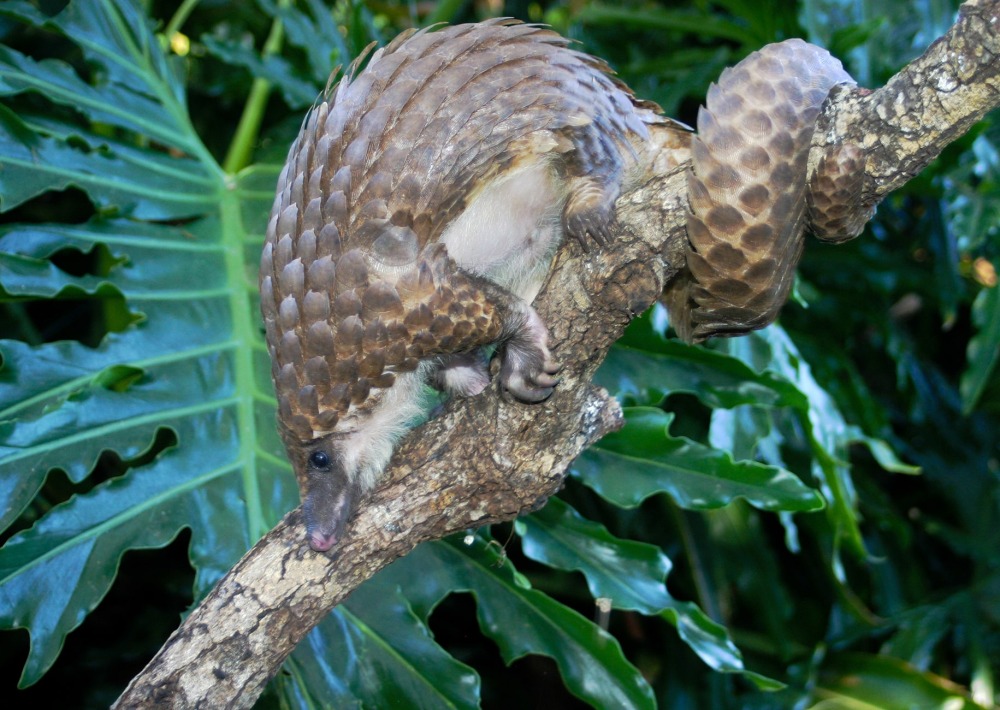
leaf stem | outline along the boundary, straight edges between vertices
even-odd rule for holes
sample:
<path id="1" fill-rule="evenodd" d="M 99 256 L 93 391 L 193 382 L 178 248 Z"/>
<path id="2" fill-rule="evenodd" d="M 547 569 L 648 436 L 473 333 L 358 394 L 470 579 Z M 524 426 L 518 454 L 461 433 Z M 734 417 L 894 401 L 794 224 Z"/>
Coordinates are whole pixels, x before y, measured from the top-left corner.
<path id="1" fill-rule="evenodd" d="M 234 174 L 249 164 L 252 152 L 257 140 L 263 115 L 269 98 L 272 86 L 270 81 L 259 77 L 254 79 L 241 117 L 223 164 L 223 170 L 228 174 Z M 280 19 L 276 16 L 260 55 L 265 58 L 278 52 L 282 45 L 284 37 L 283 25 Z M 279 8 L 290 6 L 290 0 L 279 0 Z"/>
<path id="2" fill-rule="evenodd" d="M 716 595 L 711 592 L 712 585 L 709 579 L 709 575 L 705 568 L 705 562 L 694 533 L 690 526 L 690 520 L 685 511 L 676 506 L 664 501 L 663 505 L 667 510 L 667 514 L 674 519 L 681 538 L 681 544 L 684 549 L 689 561 L 691 576 L 699 606 L 705 611 L 708 617 L 717 623 L 723 623 L 723 615 L 717 603 Z"/>
<path id="3" fill-rule="evenodd" d="M 169 43 L 171 37 L 177 32 L 201 0 L 184 0 L 169 21 L 163 33 L 163 35 Z"/>
<path id="4" fill-rule="evenodd" d="M 44 339 L 32 320 L 28 315 L 22 302 L 9 302 L 4 304 L 4 307 L 21 336 L 21 339 L 29 345 L 37 346 L 43 343 Z M 5 335 L 5 337 L 15 337 L 12 335 Z"/>

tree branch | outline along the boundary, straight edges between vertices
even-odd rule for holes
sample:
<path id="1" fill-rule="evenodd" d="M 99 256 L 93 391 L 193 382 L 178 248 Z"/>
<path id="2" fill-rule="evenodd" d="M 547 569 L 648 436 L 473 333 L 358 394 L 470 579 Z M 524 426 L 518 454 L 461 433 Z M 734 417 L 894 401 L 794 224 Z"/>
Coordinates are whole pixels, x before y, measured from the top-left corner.
<path id="1" fill-rule="evenodd" d="M 1000 4 L 995 0 L 971 0 L 961 6 L 958 19 L 949 31 L 877 91 L 855 90 L 848 99 L 840 96 L 826 108 L 813 143 L 853 142 L 863 148 L 867 159 L 865 201 L 873 205 L 921 172 L 950 144 L 966 133 L 975 123 L 1000 104 Z"/>
<path id="2" fill-rule="evenodd" d="M 686 162 L 668 175 L 624 194 L 617 203 L 619 230 L 613 251 L 583 254 L 575 244 L 565 244 L 553 267 L 548 285 L 534 305 L 551 330 L 555 354 L 565 365 L 562 382 L 549 400 L 537 406 L 506 402 L 494 387 L 476 398 L 450 402 L 441 415 L 413 431 L 397 449 L 383 483 L 362 506 L 332 558 L 312 551 L 306 543 L 299 509 L 290 513 L 219 582 L 115 703 L 117 707 L 250 707 L 296 644 L 358 585 L 421 542 L 470 528 L 506 520 L 541 506 L 562 485 L 568 465 L 588 446 L 623 423 L 619 406 L 605 391 L 590 384 L 595 371 L 630 319 L 647 308 L 684 266 L 686 206 Z M 865 201 L 874 204 L 923 169 L 945 147 L 1000 102 L 1000 1 L 966 2 L 953 29 L 879 91 L 840 91 L 827 105 L 814 141 L 815 156 L 820 146 L 847 140 L 863 146 L 867 153 Z"/>

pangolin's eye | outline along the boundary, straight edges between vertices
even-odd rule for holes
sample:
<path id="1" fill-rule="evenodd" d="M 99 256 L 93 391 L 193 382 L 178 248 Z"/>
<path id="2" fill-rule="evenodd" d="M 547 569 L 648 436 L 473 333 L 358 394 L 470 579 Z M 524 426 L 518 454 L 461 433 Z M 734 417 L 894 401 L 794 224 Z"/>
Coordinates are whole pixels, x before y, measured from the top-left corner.
<path id="1" fill-rule="evenodd" d="M 330 456 L 323 451 L 314 451 L 309 457 L 309 463 L 311 467 L 318 469 L 326 469 L 330 464 Z"/>

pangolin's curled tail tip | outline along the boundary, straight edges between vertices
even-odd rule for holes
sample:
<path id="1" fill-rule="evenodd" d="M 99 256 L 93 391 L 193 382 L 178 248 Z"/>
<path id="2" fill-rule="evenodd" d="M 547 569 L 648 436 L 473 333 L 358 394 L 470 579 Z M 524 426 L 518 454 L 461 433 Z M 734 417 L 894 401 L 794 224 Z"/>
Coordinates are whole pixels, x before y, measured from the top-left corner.
<path id="1" fill-rule="evenodd" d="M 808 156 L 820 108 L 834 86 L 854 83 L 839 61 L 825 50 L 797 39 L 764 47 L 724 73 L 709 90 L 706 105 L 698 114 L 698 136 L 692 140 L 689 203 L 687 267 L 689 278 L 673 287 L 675 293 L 665 298 L 678 335 L 689 342 L 716 336 L 739 335 L 772 323 L 788 296 L 803 244 L 803 232 L 808 221 L 823 240 L 839 242 L 859 234 L 872 211 L 861 206 L 864 171 L 864 152 L 854 145 L 837 146 L 820 164 L 811 185 L 807 185 Z"/>
<path id="2" fill-rule="evenodd" d="M 866 156 L 862 148 L 852 143 L 832 145 L 818 163 L 808 191 L 808 209 L 810 231 L 821 240 L 833 243 L 843 243 L 860 235 L 874 212 L 874 206 L 863 204 Z"/>

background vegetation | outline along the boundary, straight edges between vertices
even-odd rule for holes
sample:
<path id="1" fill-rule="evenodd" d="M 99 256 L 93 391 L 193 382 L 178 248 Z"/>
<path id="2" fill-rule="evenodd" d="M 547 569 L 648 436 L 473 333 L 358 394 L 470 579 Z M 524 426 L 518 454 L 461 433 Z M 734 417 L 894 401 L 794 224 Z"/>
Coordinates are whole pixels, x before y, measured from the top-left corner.
<path id="1" fill-rule="evenodd" d="M 261 706 L 532 707 L 989 707 L 997 703 L 1000 657 L 1000 463 L 997 350 L 1000 342 L 998 135 L 994 114 L 884 204 L 863 237 L 843 247 L 809 243 L 794 301 L 777 325 L 747 338 L 690 348 L 674 340 L 660 308 L 639 319 L 611 354 L 598 379 L 625 403 L 629 425 L 582 456 L 559 498 L 518 522 L 423 546 L 367 583 L 307 639 L 260 702 Z M 357 2 L 76 0 L 0 3 L 0 531 L 0 693 L 4 706 L 106 707 L 161 645 L 184 611 L 297 500 L 273 427 L 273 402 L 254 298 L 256 262 L 276 173 L 305 111 L 335 65 L 346 63 L 370 41 L 384 42 L 406 27 L 507 15 L 550 24 L 608 61 L 638 93 L 690 124 L 709 83 L 728 65 L 768 42 L 799 35 L 829 47 L 863 85 L 878 86 L 952 24 L 952 3 L 785 2 Z"/>

